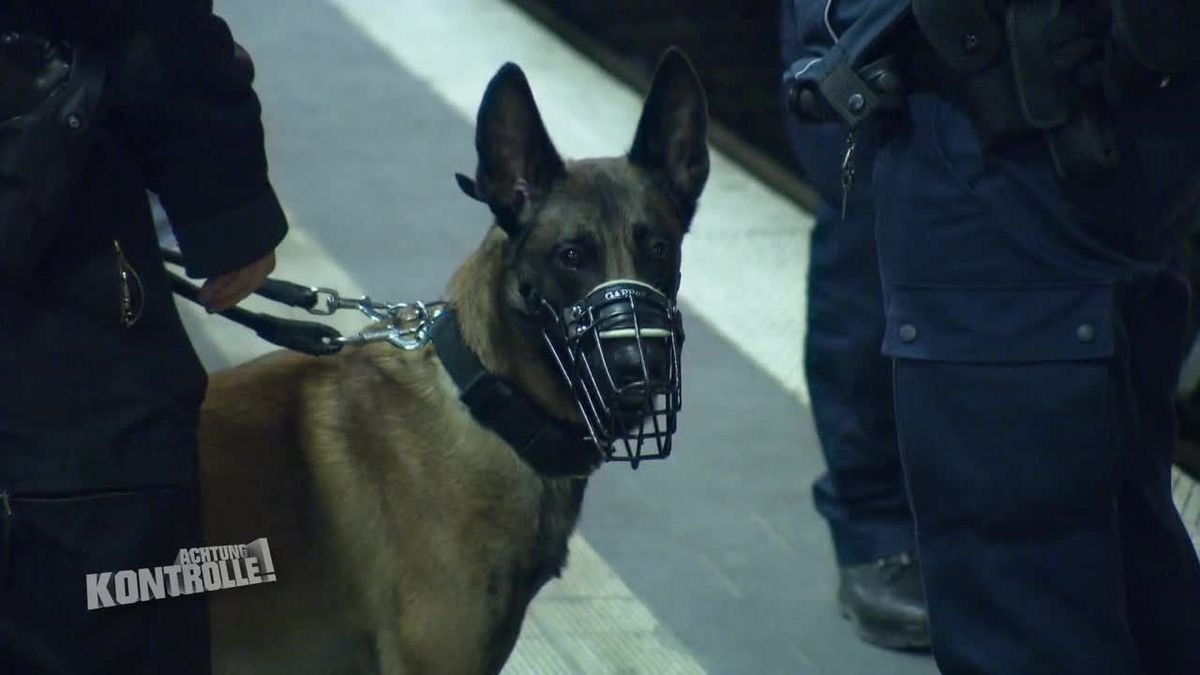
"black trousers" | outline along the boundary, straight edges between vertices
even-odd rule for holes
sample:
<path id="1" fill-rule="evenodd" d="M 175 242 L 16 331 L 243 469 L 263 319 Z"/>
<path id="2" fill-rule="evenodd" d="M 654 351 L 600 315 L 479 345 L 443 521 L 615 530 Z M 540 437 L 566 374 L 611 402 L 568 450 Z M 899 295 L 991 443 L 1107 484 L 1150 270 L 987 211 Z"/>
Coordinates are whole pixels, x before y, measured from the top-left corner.
<path id="1" fill-rule="evenodd" d="M 79 201 L 109 215 L 103 228 L 81 217 L 46 256 L 29 289 L 0 289 L 0 492 L 8 496 L 0 510 L 0 675 L 210 673 L 207 607 L 204 593 L 88 610 L 86 575 L 171 565 L 181 548 L 205 546 L 198 496 L 196 441 L 197 412 L 205 389 L 205 376 L 178 318 L 160 258 L 144 192 L 130 181 L 96 179 Z M 120 281 L 114 238 L 137 273 L 141 317 L 130 328 L 121 324 Z"/>
<path id="2" fill-rule="evenodd" d="M 15 496 L 8 497 L 6 567 L 0 590 L 0 672 L 24 675 L 209 674 L 208 609 L 203 593 L 88 610 L 86 575 L 172 564 L 180 548 L 198 546 L 203 541 L 197 491 L 179 487 L 153 487 L 136 489 Z"/>

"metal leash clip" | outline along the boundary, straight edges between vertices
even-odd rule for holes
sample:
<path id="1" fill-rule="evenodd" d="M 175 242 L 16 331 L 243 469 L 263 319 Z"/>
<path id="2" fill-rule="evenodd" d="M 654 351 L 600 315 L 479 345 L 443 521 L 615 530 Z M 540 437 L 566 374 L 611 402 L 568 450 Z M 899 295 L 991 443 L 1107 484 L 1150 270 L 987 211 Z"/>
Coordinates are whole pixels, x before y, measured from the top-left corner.
<path id="1" fill-rule="evenodd" d="M 380 341 L 387 341 L 396 347 L 408 351 L 416 350 L 426 345 L 431 338 L 430 330 L 434 322 L 445 309 L 446 302 L 380 303 L 373 301 L 367 296 L 356 298 L 343 298 L 336 290 L 322 287 L 312 289 L 324 303 L 307 310 L 314 315 L 328 315 L 340 309 L 356 309 L 374 321 L 384 323 L 385 327 L 372 327 L 356 333 L 337 338 L 336 343 L 343 345 L 360 345 Z"/>

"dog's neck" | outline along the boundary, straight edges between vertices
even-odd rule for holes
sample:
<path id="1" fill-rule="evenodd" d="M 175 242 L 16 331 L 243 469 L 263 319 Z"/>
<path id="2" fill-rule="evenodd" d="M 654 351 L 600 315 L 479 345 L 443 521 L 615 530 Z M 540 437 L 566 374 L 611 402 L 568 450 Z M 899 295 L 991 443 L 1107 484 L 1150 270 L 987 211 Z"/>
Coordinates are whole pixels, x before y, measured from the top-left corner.
<path id="1" fill-rule="evenodd" d="M 488 371 L 512 383 L 537 402 L 548 413 L 560 419 L 576 422 L 582 421 L 569 391 L 552 365 L 547 348 L 539 335 L 533 335 L 520 324 L 521 319 L 514 315 L 504 297 L 505 290 L 507 238 L 494 227 L 479 249 L 470 256 L 453 276 L 448 291 L 448 299 L 455 312 L 465 344 L 474 352 Z"/>

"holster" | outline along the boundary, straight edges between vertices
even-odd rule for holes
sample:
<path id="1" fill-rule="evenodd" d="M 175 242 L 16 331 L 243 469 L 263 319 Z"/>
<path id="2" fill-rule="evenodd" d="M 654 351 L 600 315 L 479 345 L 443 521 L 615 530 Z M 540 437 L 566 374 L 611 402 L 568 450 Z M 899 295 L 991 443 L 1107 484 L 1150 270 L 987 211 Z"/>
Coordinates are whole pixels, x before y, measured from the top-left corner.
<path id="1" fill-rule="evenodd" d="M 1087 0 L 913 0 L 914 17 L 932 56 L 920 66 L 937 72 L 923 78 L 936 89 L 956 94 L 964 101 L 984 148 L 990 151 L 1009 141 L 1038 134 L 1044 136 L 1059 177 L 1068 180 L 1083 178 L 1115 168 L 1118 156 L 1106 92 L 1108 30 L 1112 20 L 1098 3 Z"/>
<path id="2" fill-rule="evenodd" d="M 1111 0 L 1114 17 L 1115 32 L 1135 59 L 1146 69 L 1166 75 L 1175 75 L 1200 69 L 1200 3 L 1195 0 Z"/>
<path id="3" fill-rule="evenodd" d="M 0 36 L 0 58 L 4 58 L 4 48 L 24 48 L 42 56 L 28 65 L 30 81 L 40 96 L 28 109 L 0 122 L 0 283 L 23 286 L 62 223 L 72 190 L 78 181 L 94 139 L 100 116 L 107 73 L 106 61 L 102 53 L 79 45 L 68 45 L 10 31 Z M 0 81 L 0 97 L 6 84 Z"/>

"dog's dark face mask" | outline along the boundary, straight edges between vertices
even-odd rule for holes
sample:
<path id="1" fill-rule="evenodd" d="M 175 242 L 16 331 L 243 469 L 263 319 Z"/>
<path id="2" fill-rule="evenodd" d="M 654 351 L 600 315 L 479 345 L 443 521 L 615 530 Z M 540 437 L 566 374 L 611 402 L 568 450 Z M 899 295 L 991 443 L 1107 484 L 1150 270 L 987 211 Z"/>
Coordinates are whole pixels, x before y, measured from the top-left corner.
<path id="1" fill-rule="evenodd" d="M 688 60 L 678 50 L 669 50 L 660 62 L 629 152 L 623 157 L 563 162 L 549 139 L 522 71 L 509 63 L 490 82 L 478 115 L 476 144 L 480 162 L 475 180 L 459 175 L 460 186 L 469 195 L 488 204 L 508 238 L 509 262 L 503 301 L 530 336 L 545 343 L 547 358 L 561 375 L 594 439 L 610 461 L 638 461 L 668 456 L 681 402 L 680 352 L 684 337 L 676 299 L 679 284 L 680 248 L 708 173 L 706 104 L 702 88 Z"/>

